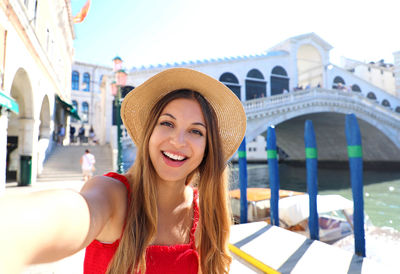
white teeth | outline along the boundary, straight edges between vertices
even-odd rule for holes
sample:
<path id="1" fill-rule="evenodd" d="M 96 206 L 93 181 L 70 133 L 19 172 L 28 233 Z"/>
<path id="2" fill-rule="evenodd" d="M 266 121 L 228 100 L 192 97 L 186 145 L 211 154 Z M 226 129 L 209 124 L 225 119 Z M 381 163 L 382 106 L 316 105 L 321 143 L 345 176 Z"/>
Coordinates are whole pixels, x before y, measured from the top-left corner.
<path id="1" fill-rule="evenodd" d="M 178 155 L 173 154 L 168 152 L 163 152 L 164 155 L 172 159 L 177 161 L 181 161 L 185 159 L 185 157 Z"/>

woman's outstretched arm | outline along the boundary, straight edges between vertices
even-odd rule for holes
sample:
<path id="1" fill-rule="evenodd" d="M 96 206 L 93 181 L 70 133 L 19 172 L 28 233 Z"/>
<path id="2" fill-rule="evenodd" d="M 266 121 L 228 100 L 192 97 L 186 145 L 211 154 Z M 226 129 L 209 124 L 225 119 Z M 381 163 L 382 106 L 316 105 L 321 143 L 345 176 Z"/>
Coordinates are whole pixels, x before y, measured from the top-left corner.
<path id="1" fill-rule="evenodd" d="M 94 178 L 85 185 L 81 193 L 70 190 L 50 190 L 15 196 L 1 197 L 0 203 L 0 273 L 20 273 L 25 265 L 54 261 L 71 255 L 85 247 L 99 235 L 103 228 L 112 218 L 113 212 L 118 206 L 112 203 L 118 203 L 118 198 L 124 190 L 122 184 L 111 182 L 109 178 L 99 176 Z"/>

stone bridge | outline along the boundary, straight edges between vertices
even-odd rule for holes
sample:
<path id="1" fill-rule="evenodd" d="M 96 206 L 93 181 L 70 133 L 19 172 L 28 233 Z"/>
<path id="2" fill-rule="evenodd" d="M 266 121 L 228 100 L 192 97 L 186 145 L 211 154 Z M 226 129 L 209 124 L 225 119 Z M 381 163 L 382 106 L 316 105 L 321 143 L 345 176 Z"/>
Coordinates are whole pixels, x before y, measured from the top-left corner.
<path id="1" fill-rule="evenodd" d="M 308 119 L 313 121 L 317 143 L 319 160 L 336 161 L 347 161 L 347 147 L 345 133 L 345 114 L 354 113 L 358 119 L 362 136 L 363 152 L 363 161 L 400 161 L 400 113 L 394 111 L 390 108 L 383 106 L 376 101 L 368 98 L 359 93 L 344 91 L 336 89 L 327 89 L 316 88 L 246 101 L 244 105 L 248 121 L 246 137 L 248 143 L 255 139 L 258 135 L 266 135 L 267 126 L 275 126 L 277 138 L 277 145 L 288 155 L 290 160 L 305 160 L 304 145 L 304 122 Z"/>

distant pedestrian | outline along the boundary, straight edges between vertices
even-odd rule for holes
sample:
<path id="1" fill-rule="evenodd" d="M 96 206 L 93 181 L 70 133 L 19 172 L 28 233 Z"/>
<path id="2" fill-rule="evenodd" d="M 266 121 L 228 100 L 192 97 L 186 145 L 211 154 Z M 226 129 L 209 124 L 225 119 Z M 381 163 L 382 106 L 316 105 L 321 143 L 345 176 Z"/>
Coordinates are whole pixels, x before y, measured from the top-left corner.
<path id="1" fill-rule="evenodd" d="M 70 143 L 74 143 L 75 141 L 75 134 L 76 130 L 74 126 L 70 125 Z"/>
<path id="2" fill-rule="evenodd" d="M 63 145 L 63 141 L 65 136 L 65 126 L 64 128 L 63 124 L 60 124 L 58 132 L 58 144 L 62 145 L 61 146 Z"/>
<path id="3" fill-rule="evenodd" d="M 81 127 L 79 129 L 78 136 L 80 144 L 82 144 L 84 141 L 85 133 L 85 129 L 83 125 L 81 125 Z"/>
<path id="4" fill-rule="evenodd" d="M 95 172 L 95 157 L 94 155 L 90 153 L 89 149 L 85 149 L 85 154 L 81 157 L 80 162 L 82 170 L 83 177 L 85 184 L 93 175 L 94 170 Z"/>
<path id="5" fill-rule="evenodd" d="M 89 131 L 89 144 L 96 144 L 96 140 L 94 130 L 92 125 Z"/>

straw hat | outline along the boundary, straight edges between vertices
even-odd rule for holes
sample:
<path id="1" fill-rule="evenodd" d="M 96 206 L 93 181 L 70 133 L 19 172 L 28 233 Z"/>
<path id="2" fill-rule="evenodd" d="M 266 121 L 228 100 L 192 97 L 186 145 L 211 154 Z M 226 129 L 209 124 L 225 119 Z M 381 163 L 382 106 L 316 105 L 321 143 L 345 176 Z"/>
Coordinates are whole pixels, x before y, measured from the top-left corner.
<path id="1" fill-rule="evenodd" d="M 141 143 L 141 133 L 147 125 L 145 124 L 151 110 L 157 101 L 169 93 L 176 90 L 185 89 L 196 91 L 203 95 L 213 108 L 217 116 L 220 135 L 222 140 L 224 156 L 225 161 L 228 161 L 237 150 L 244 137 L 246 129 L 246 116 L 242 104 L 235 94 L 226 86 L 212 77 L 191 69 L 181 68 L 171 68 L 163 71 L 150 78 L 141 85 L 137 87 L 127 94 L 122 103 L 121 112 L 122 120 L 132 140 L 137 144 Z"/>

